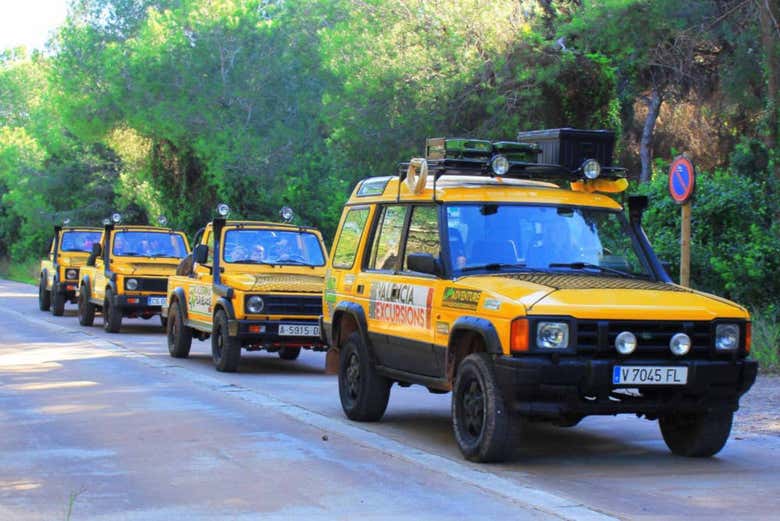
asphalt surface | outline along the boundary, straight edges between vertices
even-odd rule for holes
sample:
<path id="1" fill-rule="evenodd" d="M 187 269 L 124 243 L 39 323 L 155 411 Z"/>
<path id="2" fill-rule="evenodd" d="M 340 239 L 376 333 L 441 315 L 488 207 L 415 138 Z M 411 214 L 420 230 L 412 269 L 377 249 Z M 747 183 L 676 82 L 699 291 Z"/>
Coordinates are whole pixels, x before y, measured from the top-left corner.
<path id="1" fill-rule="evenodd" d="M 323 374 L 324 353 L 304 352 L 297 361 L 284 361 L 270 353 L 245 353 L 238 374 L 216 373 L 210 360 L 210 343 L 195 340 L 190 358 L 181 361 L 169 357 L 159 320 L 126 320 L 119 335 L 104 333 L 99 315 L 93 328 L 79 327 L 72 304 L 62 318 L 38 311 L 35 287 L 0 280 L 0 520 L 341 519 L 413 518 L 418 519 L 589 519 L 776 518 L 780 508 L 780 437 L 741 430 L 739 415 L 731 441 L 717 457 L 703 460 L 675 457 L 668 452 L 655 423 L 627 416 L 587 419 L 569 430 L 535 423 L 526 427 L 512 463 L 479 466 L 462 460 L 450 430 L 450 395 L 434 395 L 419 387 L 393 388 L 387 413 L 380 423 L 364 424 L 347 421 L 340 408 L 336 377 Z"/>

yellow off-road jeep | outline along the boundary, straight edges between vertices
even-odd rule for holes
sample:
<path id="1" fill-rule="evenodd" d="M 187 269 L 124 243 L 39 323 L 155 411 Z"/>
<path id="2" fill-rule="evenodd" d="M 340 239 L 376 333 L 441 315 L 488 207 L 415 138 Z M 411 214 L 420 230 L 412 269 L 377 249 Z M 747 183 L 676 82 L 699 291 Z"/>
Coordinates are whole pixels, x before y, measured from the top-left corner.
<path id="1" fill-rule="evenodd" d="M 40 269 L 38 302 L 40 311 L 50 311 L 56 316 L 62 316 L 66 302 L 76 303 L 80 268 L 85 264 L 94 244 L 99 242 L 102 230 L 98 228 L 62 226 L 56 225 L 54 229 L 54 233 L 49 251 L 48 258 L 42 259 Z"/>
<path id="2" fill-rule="evenodd" d="M 225 220 L 229 210 L 226 205 L 219 205 L 220 217 L 208 224 L 202 232 L 200 242 L 193 250 L 193 267 L 185 274 L 170 277 L 168 287 L 168 306 L 163 312 L 167 319 L 167 332 L 169 352 L 172 357 L 184 358 L 189 355 L 193 336 L 201 340 L 211 337 L 212 358 L 218 371 L 233 372 L 238 369 L 242 349 L 275 351 L 284 360 L 295 360 L 302 348 L 320 351 L 327 349 L 320 335 L 319 321 L 327 252 L 320 233 L 316 229 L 288 224 L 264 222 Z M 283 211 L 285 221 L 292 218 L 291 211 L 285 207 Z"/>
<path id="3" fill-rule="evenodd" d="M 100 242 L 94 246 L 92 254 L 82 269 L 79 283 L 78 312 L 79 323 L 84 326 L 92 326 L 96 311 L 102 311 L 104 328 L 107 332 L 116 333 L 120 330 L 123 317 L 138 317 L 147 319 L 160 314 L 162 306 L 166 304 L 166 296 L 168 276 L 174 274 L 179 262 L 188 254 L 189 248 L 187 238 L 183 232 L 161 227 L 118 224 L 122 217 L 114 213 L 113 223 L 106 224 Z"/>
<path id="4" fill-rule="evenodd" d="M 543 420 L 570 427 L 588 415 L 634 414 L 659 421 L 662 436 L 673 453 L 689 456 L 711 456 L 726 444 L 739 397 L 749 389 L 756 376 L 756 362 L 746 359 L 750 346 L 750 323 L 747 311 L 735 303 L 673 284 L 650 246 L 639 221 L 648 199 L 630 197 L 627 214 L 617 201 L 601 192 L 621 192 L 627 185 L 621 169 L 610 166 L 611 136 L 599 130 L 524 135 L 530 143 L 451 139 L 429 139 L 426 156 L 402 165 L 397 176 L 368 178 L 358 184 L 343 211 L 326 274 L 323 327 L 329 345 L 329 368 L 338 357 L 339 391 L 343 410 L 350 419 L 375 422 L 384 415 L 392 383 L 425 385 L 431 392 L 452 392 L 452 421 L 455 438 L 466 459 L 491 462 L 509 457 L 522 421 Z"/>

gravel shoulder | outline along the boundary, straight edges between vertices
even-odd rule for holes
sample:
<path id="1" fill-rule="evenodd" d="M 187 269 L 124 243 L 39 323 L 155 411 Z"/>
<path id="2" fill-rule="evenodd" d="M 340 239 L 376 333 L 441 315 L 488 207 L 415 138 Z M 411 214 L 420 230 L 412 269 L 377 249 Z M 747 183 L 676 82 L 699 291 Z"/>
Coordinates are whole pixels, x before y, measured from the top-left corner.
<path id="1" fill-rule="evenodd" d="M 733 433 L 740 435 L 763 435 L 780 436 L 780 375 L 764 375 L 760 374 L 752 388 L 740 399 L 740 408 L 737 413 Z"/>

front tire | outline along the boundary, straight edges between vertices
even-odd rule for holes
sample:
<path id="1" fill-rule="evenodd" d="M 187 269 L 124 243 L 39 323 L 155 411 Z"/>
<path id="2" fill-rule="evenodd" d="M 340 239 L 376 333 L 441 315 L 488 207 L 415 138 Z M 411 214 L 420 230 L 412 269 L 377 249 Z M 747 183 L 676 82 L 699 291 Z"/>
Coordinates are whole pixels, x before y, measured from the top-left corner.
<path id="1" fill-rule="evenodd" d="M 95 313 L 95 305 L 90 302 L 85 286 L 82 286 L 79 292 L 78 303 L 78 319 L 80 325 L 89 327 L 93 325 Z"/>
<path id="2" fill-rule="evenodd" d="M 193 333 L 191 328 L 184 325 L 184 320 L 180 305 L 178 301 L 174 301 L 169 308 L 169 315 L 166 328 L 169 353 L 173 358 L 187 358 L 190 352 Z"/>
<path id="3" fill-rule="evenodd" d="M 500 389 L 497 383 L 490 356 L 484 353 L 475 353 L 466 357 L 458 367 L 456 380 L 452 397 L 452 415 L 453 429 L 458 446 L 466 459 L 477 462 L 494 462 L 506 460 L 511 453 L 514 436 L 514 424 L 511 412 L 505 405 Z"/>
<path id="4" fill-rule="evenodd" d="M 301 347 L 284 347 L 279 350 L 278 353 L 279 358 L 286 360 L 291 360 L 289 361 L 296 360 L 299 356 L 301 351 Z"/>
<path id="5" fill-rule="evenodd" d="M 339 391 L 342 407 L 347 417 L 353 420 L 371 422 L 380 420 L 384 413 L 388 404 L 391 385 L 390 381 L 377 373 L 367 347 L 358 332 L 352 332 L 341 349 L 339 373 Z"/>
<path id="6" fill-rule="evenodd" d="M 217 371 L 224 372 L 236 372 L 241 358 L 241 346 L 238 339 L 229 335 L 227 314 L 222 310 L 218 310 L 215 316 L 212 337 L 212 357 Z"/>
<path id="7" fill-rule="evenodd" d="M 39 285 L 39 294 L 38 296 L 39 310 L 44 311 L 49 311 L 51 302 L 51 295 L 50 291 L 46 289 L 46 277 L 43 275 L 41 275 Z"/>
<path id="8" fill-rule="evenodd" d="M 122 317 L 121 309 L 118 309 L 113 303 L 114 299 L 112 289 L 107 289 L 106 291 L 103 308 L 103 322 L 105 331 L 111 333 L 118 333 L 121 327 Z"/>
<path id="9" fill-rule="evenodd" d="M 725 446 L 731 430 L 733 419 L 733 411 L 713 411 L 708 413 L 690 414 L 672 414 L 661 416 L 659 420 L 659 425 L 663 438 L 671 452 L 679 456 L 694 457 L 710 457 L 716 454 Z"/>
<path id="10" fill-rule="evenodd" d="M 65 294 L 60 292 L 58 283 L 53 286 L 51 302 L 51 311 L 54 316 L 61 316 L 64 314 L 65 300 Z"/>

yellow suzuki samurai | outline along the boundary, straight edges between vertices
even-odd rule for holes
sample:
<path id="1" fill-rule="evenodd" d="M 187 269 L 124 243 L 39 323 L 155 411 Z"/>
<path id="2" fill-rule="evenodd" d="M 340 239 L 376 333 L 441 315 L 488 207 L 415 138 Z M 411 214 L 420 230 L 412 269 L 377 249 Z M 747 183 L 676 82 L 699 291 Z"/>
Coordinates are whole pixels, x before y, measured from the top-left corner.
<path id="1" fill-rule="evenodd" d="M 346 416 L 357 421 L 377 421 L 384 415 L 392 384 L 425 386 L 433 393 L 452 391 L 451 410 L 455 440 L 466 459 L 483 462 L 506 459 L 519 442 L 519 426 L 532 419 L 571 427 L 588 415 L 635 414 L 659 422 L 661 434 L 672 453 L 700 458 L 715 455 L 726 443 L 740 396 L 750 388 L 756 377 L 757 363 L 749 359 L 751 327 L 748 311 L 735 303 L 674 284 L 653 251 L 640 223 L 647 198 L 629 197 L 628 211 L 607 193 L 619 193 L 627 187 L 623 169 L 611 166 L 613 136 L 611 132 L 560 129 L 525 133 L 518 142 L 439 138 L 427 140 L 426 156 L 401 165 L 396 176 L 368 178 L 358 183 L 343 211 L 326 274 L 323 327 L 329 346 L 329 367 L 338 366 L 340 400 Z"/>
<path id="2" fill-rule="evenodd" d="M 66 222 L 65 226 L 56 225 L 49 252 L 48 257 L 41 261 L 40 266 L 38 302 L 40 311 L 51 311 L 54 316 L 62 316 L 66 302 L 76 303 L 80 268 L 85 264 L 92 249 L 92 245 L 99 242 L 101 234 L 101 228 L 79 227 L 69 227 Z"/>
<path id="3" fill-rule="evenodd" d="M 78 312 L 79 323 L 83 326 L 92 326 L 96 311 L 102 311 L 104 328 L 108 332 L 115 333 L 120 331 L 123 317 L 148 319 L 159 314 L 165 304 L 168 276 L 173 274 L 181 260 L 188 254 L 189 246 L 185 233 L 173 229 L 149 226 L 119 224 L 121 216 L 114 213 L 112 222 L 106 223 L 100 241 L 93 246 L 92 254 L 82 269 L 79 283 Z M 165 219 L 161 218 L 160 222 L 164 227 Z"/>
<path id="4" fill-rule="evenodd" d="M 193 250 L 193 264 L 187 273 L 170 277 L 168 287 L 168 307 L 162 310 L 167 319 L 167 337 L 170 356 L 183 359 L 189 355 L 193 336 L 201 340 L 211 339 L 212 357 L 217 371 L 234 372 L 238 369 L 242 349 L 276 351 L 281 359 L 293 360 L 298 357 L 302 348 L 322 351 L 327 348 L 320 336 L 319 321 L 327 252 L 319 230 L 287 223 L 226 220 L 230 208 L 222 204 L 218 208 L 219 216 L 202 230 L 199 243 Z M 281 210 L 283 219 L 289 222 L 293 216 L 289 207 Z"/>

